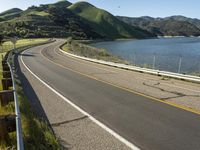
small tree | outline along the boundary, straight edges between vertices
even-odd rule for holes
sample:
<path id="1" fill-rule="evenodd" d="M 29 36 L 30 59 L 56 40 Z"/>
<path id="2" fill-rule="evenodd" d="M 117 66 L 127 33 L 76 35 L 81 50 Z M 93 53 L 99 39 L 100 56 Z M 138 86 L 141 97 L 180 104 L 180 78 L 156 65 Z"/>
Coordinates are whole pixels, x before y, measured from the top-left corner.
<path id="1" fill-rule="evenodd" d="M 14 47 L 13 46 L 14 50 L 14 51 L 18 51 L 16 49 L 16 45 L 18 38 L 16 37 L 11 38 L 10 40 L 12 43 Z"/>

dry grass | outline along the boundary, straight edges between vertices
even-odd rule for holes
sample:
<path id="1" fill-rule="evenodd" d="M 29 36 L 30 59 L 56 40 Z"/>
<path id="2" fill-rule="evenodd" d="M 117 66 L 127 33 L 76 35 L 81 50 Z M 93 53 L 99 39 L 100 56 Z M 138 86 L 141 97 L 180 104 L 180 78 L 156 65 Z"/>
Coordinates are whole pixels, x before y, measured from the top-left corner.
<path id="1" fill-rule="evenodd" d="M 97 48 L 81 43 L 80 42 L 69 39 L 68 39 L 66 43 L 61 47 L 64 51 L 67 51 L 76 55 L 82 56 L 95 59 L 101 60 L 110 61 L 114 62 L 127 64 L 128 62 L 123 60 L 118 57 L 114 56 L 109 53 L 108 53 L 106 49 L 101 49 Z"/>
<path id="2" fill-rule="evenodd" d="M 49 39 L 44 39 L 40 38 L 42 39 L 24 39 L 18 40 L 16 44 L 16 48 L 20 48 L 21 47 L 35 44 L 44 42 L 48 40 Z M 2 52 L 6 52 L 14 48 L 13 44 L 9 41 L 5 42 L 3 44 L 3 51 L 1 47 L 1 52 L 0 50 L 1 54 Z"/>

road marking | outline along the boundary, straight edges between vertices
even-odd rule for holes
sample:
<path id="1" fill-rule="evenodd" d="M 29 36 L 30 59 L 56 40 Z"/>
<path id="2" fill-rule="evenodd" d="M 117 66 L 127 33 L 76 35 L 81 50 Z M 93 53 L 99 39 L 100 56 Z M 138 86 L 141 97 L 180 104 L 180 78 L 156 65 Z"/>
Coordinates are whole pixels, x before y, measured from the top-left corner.
<path id="1" fill-rule="evenodd" d="M 145 97 L 151 100 L 157 101 L 171 106 L 184 110 L 190 112 L 200 115 L 200 111 L 197 110 L 192 108 L 177 104 L 169 101 L 165 101 L 151 96 L 147 95 L 144 94 L 125 87 L 119 86 L 109 82 L 102 80 L 99 79 L 90 75 L 85 74 L 76 70 L 74 70 L 72 69 L 55 62 L 44 56 L 41 52 L 40 50 L 40 52 L 42 56 L 42 57 L 56 65 L 67 70 L 69 70 L 76 73 L 87 77 L 103 83 L 119 88 L 126 91 L 130 92 L 134 94 L 141 95 L 139 96 Z"/>
<path id="2" fill-rule="evenodd" d="M 89 63 L 87 62 L 89 61 L 81 60 L 82 61 L 81 63 L 80 60 L 80 59 L 72 57 L 73 56 L 66 56 L 75 60 L 72 61 L 77 60 L 80 61 L 79 62 L 75 62 L 78 63 L 83 64 L 89 66 L 91 66 L 98 69 L 112 73 L 116 73 L 118 72 L 107 70 L 109 69 L 104 69 L 100 67 L 97 66 L 96 63 L 89 62 L 92 64 L 88 64 L 84 63 L 85 62 Z M 56 49 L 57 47 L 54 48 L 54 53 L 59 55 L 63 57 L 64 56 L 56 52 Z M 95 67 L 95 65 L 96 65 L 96 66 Z"/>
<path id="3" fill-rule="evenodd" d="M 139 148 L 127 140 L 111 129 L 99 121 L 88 113 L 82 109 L 78 106 L 73 103 L 68 99 L 56 90 L 53 88 L 48 84 L 44 81 L 31 71 L 29 67 L 24 63 L 23 59 L 23 55 L 22 55 L 21 56 L 21 61 L 25 68 L 37 79 L 43 84 L 47 87 L 53 92 L 60 97 L 69 104 L 83 114 L 83 115 L 88 116 L 89 119 L 98 125 L 113 136 L 120 141 L 133 150 L 140 150 L 140 148 Z M 25 51 L 24 51 L 21 53 L 24 54 Z M 43 54 L 42 56 L 44 57 Z"/>

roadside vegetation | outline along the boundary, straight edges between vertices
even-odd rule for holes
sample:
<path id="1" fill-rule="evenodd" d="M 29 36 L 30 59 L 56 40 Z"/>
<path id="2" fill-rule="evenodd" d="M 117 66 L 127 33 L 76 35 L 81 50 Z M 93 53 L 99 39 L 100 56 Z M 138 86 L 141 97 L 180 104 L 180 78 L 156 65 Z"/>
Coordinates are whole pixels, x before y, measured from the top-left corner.
<path id="1" fill-rule="evenodd" d="M 28 99 L 24 93 L 20 83 L 20 80 L 16 78 L 17 90 L 19 100 L 20 110 L 22 118 L 22 128 L 24 139 L 24 143 L 25 149 L 30 149 L 34 150 L 45 149 L 59 150 L 60 148 L 59 142 L 58 141 L 54 135 L 48 124 L 45 120 L 42 120 L 38 119 L 33 111 L 32 107 L 31 107 Z"/>
<path id="2" fill-rule="evenodd" d="M 16 44 L 16 48 L 25 47 L 23 46 L 33 45 L 35 44 L 44 42 L 48 40 L 47 38 L 45 39 L 46 38 L 42 38 L 38 39 L 22 39 L 18 40 Z M 6 52 L 14 48 L 14 47 L 11 41 L 9 40 L 7 41 L 6 41 L 2 44 L 1 49 L 0 53 L 1 52 L 2 54 L 2 52 Z"/>
<path id="3" fill-rule="evenodd" d="M 38 119 L 35 114 L 32 110 L 33 110 L 30 105 L 29 101 L 25 94 L 23 92 L 20 81 L 17 77 L 15 74 L 15 76 L 16 84 L 19 103 L 22 121 L 22 127 L 25 150 L 26 149 L 34 150 L 39 149 L 54 149 L 59 150 L 60 148 L 58 141 L 54 135 L 52 130 L 50 128 L 46 121 Z M 38 44 L 44 43 L 48 41 L 48 39 L 20 39 L 16 44 L 16 48 L 17 46 L 18 50 L 22 50 L 25 49 L 20 47 L 28 46 L 32 46 Z M 12 132 L 14 133 L 9 133 L 9 139 L 5 141 L 0 141 L 0 150 L 7 149 L 16 149 L 16 132 Z M 10 102 L 6 107 L 0 107 L 0 115 L 13 114 L 14 114 L 15 110 L 14 102 Z M 0 52 L 3 56 L 5 53 L 13 48 L 13 44 L 9 41 L 7 41 L 2 44 L 1 48 L 3 47 Z M 0 65 L 0 79 L 2 79 L 2 65 Z M 2 85 L 0 81 L 0 87 L 2 91 Z M 1 55 L 0 59 L 0 63 L 3 57 Z"/>
<path id="4" fill-rule="evenodd" d="M 73 54 L 90 58 L 102 60 L 115 62 L 119 63 L 123 63 L 127 64 L 128 62 L 125 61 L 116 56 L 114 56 L 109 53 L 108 53 L 106 49 L 101 49 L 90 46 L 85 43 L 91 43 L 88 41 L 78 41 L 71 39 L 73 38 L 68 38 L 66 43 L 60 47 L 63 49 L 63 50 Z"/>

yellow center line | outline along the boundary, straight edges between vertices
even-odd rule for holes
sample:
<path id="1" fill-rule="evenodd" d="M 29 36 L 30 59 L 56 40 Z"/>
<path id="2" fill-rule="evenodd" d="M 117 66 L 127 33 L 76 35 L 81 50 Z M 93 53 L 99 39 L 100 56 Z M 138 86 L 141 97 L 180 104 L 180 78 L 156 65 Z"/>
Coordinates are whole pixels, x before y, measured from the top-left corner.
<path id="1" fill-rule="evenodd" d="M 74 70 L 72 69 L 55 62 L 46 57 L 42 54 L 41 49 L 40 53 L 44 59 L 45 59 L 58 66 L 67 70 L 69 70 L 73 72 L 95 80 L 118 88 L 129 92 L 146 98 L 150 100 L 152 100 L 166 104 L 183 110 L 194 113 L 200 115 L 200 111 L 192 108 L 181 105 L 171 102 L 166 101 L 150 96 L 144 94 L 125 87 L 119 86 L 109 82 L 102 80 L 99 79 L 93 76 L 85 74 L 76 70 Z"/>

